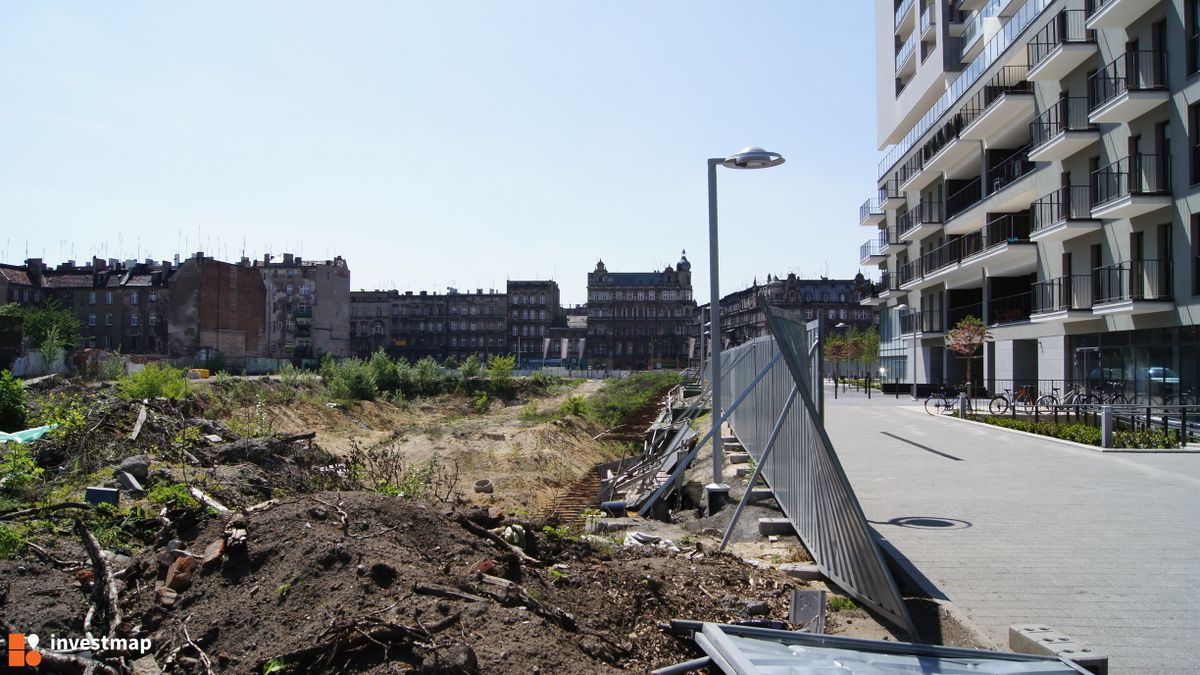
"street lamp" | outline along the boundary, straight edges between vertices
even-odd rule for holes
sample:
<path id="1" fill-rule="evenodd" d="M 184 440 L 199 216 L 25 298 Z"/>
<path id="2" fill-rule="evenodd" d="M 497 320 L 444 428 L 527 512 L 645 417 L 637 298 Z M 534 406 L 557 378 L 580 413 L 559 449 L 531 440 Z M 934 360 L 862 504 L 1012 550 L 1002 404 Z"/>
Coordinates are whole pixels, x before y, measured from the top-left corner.
<path id="1" fill-rule="evenodd" d="M 911 347 L 912 363 L 911 371 L 910 373 L 912 378 L 911 393 L 913 399 L 917 401 L 916 364 L 916 326 L 914 317 L 913 330 L 911 339 L 912 349 Z M 910 308 L 906 303 L 901 303 L 895 307 L 899 312 Z"/>
<path id="2" fill-rule="evenodd" d="M 722 464 L 723 460 L 723 448 L 720 430 L 721 406 L 721 361 L 720 302 L 718 272 L 718 231 L 716 167 L 721 166 L 733 169 L 757 169 L 774 167 L 786 161 L 780 154 L 766 151 L 759 147 L 749 147 L 736 154 L 725 158 L 711 158 L 707 160 L 708 174 L 710 290 L 710 332 L 711 346 L 709 363 L 712 370 L 712 426 L 711 430 L 713 454 L 713 483 L 706 486 L 710 514 L 718 512 L 727 499 L 730 488 L 723 480 Z"/>

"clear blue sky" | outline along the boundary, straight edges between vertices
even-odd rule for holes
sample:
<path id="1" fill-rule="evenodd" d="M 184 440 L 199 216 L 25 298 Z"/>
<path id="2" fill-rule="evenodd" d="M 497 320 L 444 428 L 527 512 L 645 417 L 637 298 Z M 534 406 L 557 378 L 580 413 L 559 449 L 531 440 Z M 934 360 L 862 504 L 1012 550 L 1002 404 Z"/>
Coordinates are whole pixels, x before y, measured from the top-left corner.
<path id="1" fill-rule="evenodd" d="M 673 262 L 687 248 L 699 302 L 708 298 L 705 160 L 756 144 L 786 155 L 786 165 L 764 171 L 719 171 L 722 289 L 725 294 L 771 274 L 853 276 L 860 246 L 874 231 L 857 225 L 857 207 L 873 190 L 875 176 L 873 38 L 870 2 L 568 2 L 438 2 L 5 2 L 0 9 L 0 254 L 7 263 L 38 255 L 52 263 L 91 256 L 164 259 L 198 250 L 227 259 L 290 251 L 312 258 L 347 257 L 354 288 L 428 289 L 502 287 L 507 278 L 556 278 L 565 304 L 585 301 L 586 274 L 601 257 L 610 271 L 649 271 Z"/>

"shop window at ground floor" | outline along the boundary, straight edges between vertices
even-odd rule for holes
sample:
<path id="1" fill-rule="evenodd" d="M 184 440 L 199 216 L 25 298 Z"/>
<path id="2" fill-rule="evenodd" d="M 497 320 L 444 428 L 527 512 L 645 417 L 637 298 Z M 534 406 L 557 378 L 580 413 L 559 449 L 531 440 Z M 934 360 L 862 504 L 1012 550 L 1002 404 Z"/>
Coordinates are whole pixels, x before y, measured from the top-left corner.
<path id="1" fill-rule="evenodd" d="M 1093 392 L 1118 391 L 1133 403 L 1160 404 L 1182 393 L 1190 393 L 1193 398 L 1200 392 L 1200 357 L 1197 353 L 1200 342 L 1200 326 L 1177 327 L 1092 334 L 1069 337 L 1068 351 L 1070 362 L 1068 371 L 1074 383 Z"/>

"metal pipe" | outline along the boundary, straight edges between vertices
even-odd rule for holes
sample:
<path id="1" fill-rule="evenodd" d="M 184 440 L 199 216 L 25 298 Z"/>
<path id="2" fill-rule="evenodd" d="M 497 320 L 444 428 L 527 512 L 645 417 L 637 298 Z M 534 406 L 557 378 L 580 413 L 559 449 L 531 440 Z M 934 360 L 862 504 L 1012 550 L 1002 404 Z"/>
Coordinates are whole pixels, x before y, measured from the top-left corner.
<path id="1" fill-rule="evenodd" d="M 684 662 L 667 666 L 651 671 L 652 675 L 673 675 L 687 673 L 702 668 L 711 666 L 713 662 L 709 656 L 698 658 Z"/>
<path id="2" fill-rule="evenodd" d="M 717 182 L 716 167 L 725 161 L 719 158 L 709 158 L 708 165 L 709 245 L 710 281 L 710 338 L 712 342 L 710 353 L 710 362 L 717 365 L 713 369 L 712 397 L 713 423 L 713 485 L 719 488 L 723 484 L 722 457 L 722 443 L 718 419 L 721 408 L 720 365 L 721 361 L 720 310 L 718 240 Z"/>
<path id="3" fill-rule="evenodd" d="M 798 394 L 798 385 L 794 384 L 776 421 L 748 483 L 722 539 L 718 551 L 723 551 L 741 514 L 749 500 L 753 487 L 761 474 L 786 417 Z"/>

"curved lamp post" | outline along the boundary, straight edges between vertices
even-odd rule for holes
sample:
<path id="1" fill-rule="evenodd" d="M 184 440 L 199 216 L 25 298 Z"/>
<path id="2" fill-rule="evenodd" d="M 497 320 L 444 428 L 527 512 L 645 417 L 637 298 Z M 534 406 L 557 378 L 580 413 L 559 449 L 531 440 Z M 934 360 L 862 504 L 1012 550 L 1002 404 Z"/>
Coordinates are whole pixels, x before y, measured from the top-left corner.
<path id="1" fill-rule="evenodd" d="M 911 395 L 914 400 L 917 400 L 917 388 L 916 375 L 917 371 L 916 358 L 916 327 L 915 310 L 911 310 L 907 303 L 901 303 L 895 306 L 898 311 L 909 310 L 914 314 L 912 330 L 913 330 L 911 341 L 912 345 L 911 353 L 912 355 L 911 374 L 912 380 Z"/>
<path id="2" fill-rule="evenodd" d="M 709 243 L 710 278 L 710 366 L 712 370 L 712 417 L 713 483 L 707 486 L 709 513 L 717 513 L 726 501 L 731 487 L 723 482 L 723 450 L 720 430 L 721 404 L 720 380 L 721 376 L 720 360 L 721 346 L 718 264 L 718 232 L 716 166 L 722 166 L 733 169 L 757 169 L 774 167 L 786 161 L 779 153 L 770 152 L 758 147 L 749 147 L 729 157 L 708 159 Z"/>

